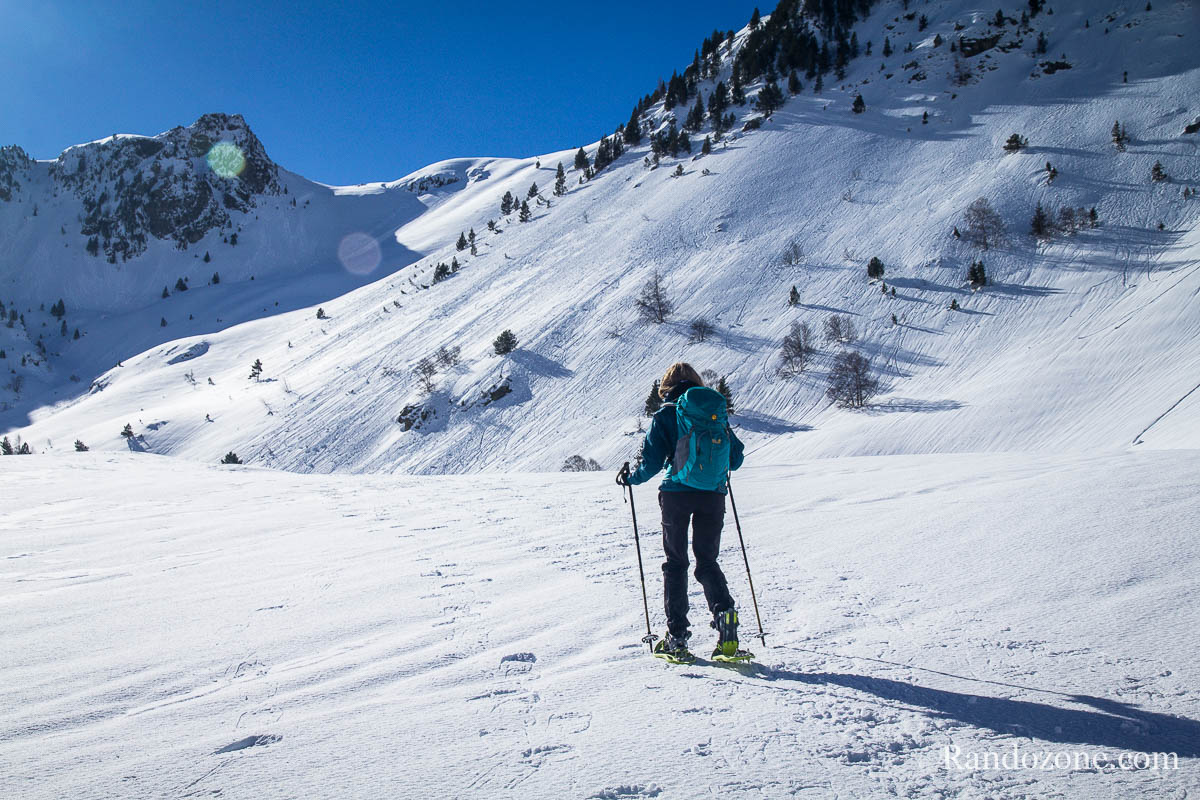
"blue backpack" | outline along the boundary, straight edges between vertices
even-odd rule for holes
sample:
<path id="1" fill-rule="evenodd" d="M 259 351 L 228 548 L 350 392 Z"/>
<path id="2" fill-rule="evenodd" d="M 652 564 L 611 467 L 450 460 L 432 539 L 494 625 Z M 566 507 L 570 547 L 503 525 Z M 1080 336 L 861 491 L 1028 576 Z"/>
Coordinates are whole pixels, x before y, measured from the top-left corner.
<path id="1" fill-rule="evenodd" d="M 670 480 L 698 490 L 713 491 L 721 490 L 727 479 L 730 462 L 730 438 L 727 420 L 727 400 L 721 393 L 706 387 L 692 387 L 683 393 L 675 403 L 678 438 L 670 470 Z"/>

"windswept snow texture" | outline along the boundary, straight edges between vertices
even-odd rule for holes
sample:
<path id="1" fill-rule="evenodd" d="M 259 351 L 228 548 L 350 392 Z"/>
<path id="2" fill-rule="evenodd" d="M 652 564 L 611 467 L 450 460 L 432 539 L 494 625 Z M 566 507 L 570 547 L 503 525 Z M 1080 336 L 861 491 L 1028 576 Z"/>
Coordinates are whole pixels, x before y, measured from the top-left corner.
<path id="1" fill-rule="evenodd" d="M 36 309 L 57 299 L 48 284 L 19 297 L 27 324 L 0 331 L 12 374 L 0 381 L 0 431 L 22 436 L 39 453 L 62 452 L 78 438 L 97 450 L 125 450 L 121 429 L 131 423 L 147 451 L 213 462 L 232 449 L 254 464 L 302 472 L 463 472 L 554 469 L 576 454 L 613 469 L 633 454 L 639 411 L 653 379 L 678 358 L 729 378 L 747 445 L 762 458 L 1020 450 L 1082 451 L 1200 447 L 1200 311 L 1200 207 L 1196 133 L 1199 17 L 1194 2 L 1104 3 L 1058 0 L 1025 28 L 961 0 L 938 0 L 904 11 L 886 1 L 854 30 L 876 53 L 852 61 L 843 82 L 829 75 L 820 94 L 810 82 L 756 131 L 740 132 L 754 108 L 733 106 L 740 124 L 709 156 L 698 155 L 709 126 L 692 135 L 695 152 L 648 169 L 646 140 L 587 182 L 572 168 L 575 146 L 534 159 L 459 159 L 442 162 L 398 181 L 330 189 L 282 174 L 291 194 L 269 198 L 233 248 L 213 242 L 213 262 L 198 273 L 200 246 L 122 265 L 154 276 L 136 310 L 92 312 L 86 298 L 67 296 L 69 328 L 81 327 L 81 340 L 59 335 L 60 321 Z M 833 358 L 844 349 L 869 357 L 884 389 L 863 412 L 837 408 L 824 392 Z M 1100 225 L 1039 243 L 1028 232 L 1037 202 L 1052 210 L 1095 207 Z M 345 236 L 357 230 L 384 249 L 379 280 L 345 293 L 364 279 L 343 270 L 335 256 Z M 819 352 L 799 378 L 777 375 L 779 343 L 794 322 L 811 325 Z M 1001 214 L 1008 235 L 985 250 L 969 245 L 964 210 L 982 196 Z M 678 309 L 663 326 L 638 322 L 632 300 L 657 269 Z M 0 206 L 1 223 L 29 227 L 39 245 L 63 239 L 48 202 L 38 218 L 16 200 Z M 427 397 L 412 370 L 442 347 L 461 347 L 461 363 L 441 368 Z M 180 273 L 178 255 L 199 278 L 221 269 L 223 282 L 160 298 L 161 285 Z M 969 81 L 956 86 L 951 44 L 1000 32 L 996 47 L 961 61 Z M 531 221 L 498 213 L 505 191 L 523 200 L 534 182 L 551 206 L 530 199 Z M 820 331 L 831 313 L 850 317 L 860 334 L 854 342 L 825 342 Z M 521 343 L 509 357 L 495 356 L 491 342 L 507 327 Z M 687 110 L 657 104 L 643 120 L 650 130 Z M 965 273 L 976 258 L 984 261 L 990 285 L 973 292 Z M 688 323 L 702 316 L 716 328 L 706 342 L 689 342 Z M 208 342 L 206 355 L 173 365 L 167 353 Z M 875 255 L 885 263 L 884 285 L 866 279 L 865 265 Z M 83 247 L 67 225 L 66 274 Z M 355 239 L 346 252 L 369 262 L 374 244 Z M 1109 133 L 1118 119 L 1131 139 L 1118 153 Z M 454 257 L 462 268 L 435 284 L 436 266 Z M 551 194 L 559 161 L 567 168 L 565 196 Z M 1020 153 L 1003 151 L 1013 132 L 1030 141 Z M 262 359 L 264 381 L 247 380 L 253 360 Z M 454 243 L 473 229 L 477 254 Z M 1038 32 L 1047 36 L 1047 54 L 1034 53 Z M 850 110 L 857 93 L 866 99 L 863 114 Z M 1157 160 L 1170 178 L 1150 181 Z M 896 54 L 880 59 L 885 35 Z M 38 356 L 40 335 L 51 355 Z"/>
<path id="2" fill-rule="evenodd" d="M 756 627 L 735 536 L 727 536 L 724 560 L 756 667 L 670 666 L 646 654 L 629 509 L 609 480 L 587 474 L 423 477 L 308 476 L 117 453 L 5 459 L 6 509 L 0 527 L 0 795 L 9 799 L 214 797 L 230 800 L 308 797 L 612 798 L 957 797 L 1181 798 L 1200 790 L 1200 682 L 1197 677 L 1200 453 L 1176 450 L 1100 456 L 990 455 L 899 456 L 805 461 L 738 472 L 738 501 L 767 636 L 767 647 L 749 637 Z M 959 769 L 965 759 L 1008 754 L 1175 753 L 1179 768 L 1007 770 Z M 660 556 L 651 490 L 637 489 L 655 632 L 662 632 Z M 703 655 L 712 632 L 696 624 L 695 649 Z"/>

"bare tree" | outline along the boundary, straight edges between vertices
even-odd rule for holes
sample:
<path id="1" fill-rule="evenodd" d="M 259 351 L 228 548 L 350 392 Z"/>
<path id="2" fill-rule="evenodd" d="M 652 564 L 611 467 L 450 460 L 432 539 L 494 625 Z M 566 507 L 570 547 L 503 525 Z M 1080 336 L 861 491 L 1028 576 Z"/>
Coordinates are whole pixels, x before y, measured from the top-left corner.
<path id="1" fill-rule="evenodd" d="M 437 373 L 437 366 L 433 359 L 427 357 L 420 360 L 414 368 L 414 373 L 421 385 L 421 387 L 426 394 L 431 394 L 434 390 L 433 378 Z"/>
<path id="2" fill-rule="evenodd" d="M 438 365 L 442 367 L 452 367 L 460 364 L 460 346 L 455 346 L 447 347 L 442 345 L 436 353 L 435 357 Z"/>
<path id="3" fill-rule="evenodd" d="M 848 316 L 832 315 L 825 320 L 824 327 L 825 342 L 854 342 L 858 336 L 852 320 Z"/>
<path id="4" fill-rule="evenodd" d="M 812 332 L 807 323 L 795 322 L 791 327 L 788 334 L 784 337 L 779 354 L 779 361 L 778 374 L 783 377 L 795 377 L 804 371 L 810 362 L 815 350 L 812 344 Z"/>
<path id="5" fill-rule="evenodd" d="M 804 260 L 804 252 L 799 239 L 791 239 L 785 246 L 781 254 L 781 260 L 784 265 L 791 266 L 799 266 L 803 264 Z"/>
<path id="6" fill-rule="evenodd" d="M 713 325 L 706 319 L 701 317 L 693 320 L 689 326 L 689 342 L 703 342 L 714 333 L 715 329 Z"/>
<path id="7" fill-rule="evenodd" d="M 643 286 L 641 292 L 634 302 L 641 318 L 645 321 L 661 324 L 674 312 L 674 306 L 667 295 L 667 288 L 660 273 L 656 270 L 651 277 Z"/>
<path id="8" fill-rule="evenodd" d="M 569 457 L 565 460 L 560 470 L 564 472 L 600 471 L 604 468 L 594 459 L 590 458 L 589 459 L 577 454 Z"/>
<path id="9" fill-rule="evenodd" d="M 981 197 L 971 203 L 964 213 L 964 219 L 966 230 L 965 235 L 968 241 L 983 249 L 999 244 L 1003 239 L 1005 230 L 1003 220 L 986 199 Z"/>
<path id="10" fill-rule="evenodd" d="M 855 352 L 843 352 L 836 357 L 829 376 L 828 396 L 844 407 L 861 408 L 879 391 L 879 382 L 871 374 L 869 359 Z"/>

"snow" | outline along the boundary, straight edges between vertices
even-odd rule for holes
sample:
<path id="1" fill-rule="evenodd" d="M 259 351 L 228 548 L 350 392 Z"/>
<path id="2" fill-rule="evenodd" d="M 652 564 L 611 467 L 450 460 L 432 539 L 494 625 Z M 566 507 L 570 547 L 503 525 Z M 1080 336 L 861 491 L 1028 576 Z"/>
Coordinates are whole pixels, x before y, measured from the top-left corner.
<path id="1" fill-rule="evenodd" d="M 92 453 L 4 460 L 6 489 L 24 500 L 0 520 L 0 708 L 0 795 L 23 798 L 209 796 L 695 797 L 704 796 L 1177 797 L 1200 786 L 1200 693 L 1195 673 L 1198 546 L 1197 452 L 1176 450 L 1086 456 L 1008 453 L 804 460 L 740 470 L 734 486 L 767 636 L 757 667 L 671 666 L 650 657 L 641 643 L 641 602 L 628 508 L 607 476 L 532 474 L 414 477 L 300 475 L 243 467 L 203 466 L 163 457 Z M 1026 753 L 1177 753 L 1178 770 L 961 770 L 946 766 L 945 746 L 963 754 L 1008 753 L 1015 744 Z M 662 633 L 659 533 L 650 489 L 636 493 L 655 632 Z M 722 556 L 748 639 L 756 627 L 732 523 Z M 697 653 L 713 634 L 697 625 Z"/>
<path id="2" fill-rule="evenodd" d="M 1200 789 L 1200 683 L 1196 680 L 1200 435 L 1200 207 L 1195 138 L 1181 131 L 1196 115 L 1195 5 L 1179 2 L 1113 5 L 1061 0 L 1034 21 L 1050 52 L 1035 58 L 1031 42 L 971 58 L 972 83 L 952 87 L 950 40 L 983 35 L 994 12 L 959 0 L 931 1 L 924 33 L 888 2 L 856 29 L 861 42 L 891 39 L 897 55 L 862 57 L 818 95 L 807 85 L 757 131 L 739 132 L 700 156 L 645 168 L 646 142 L 588 182 L 571 168 L 578 142 L 539 158 L 453 157 L 397 180 L 329 187 L 279 169 L 287 193 L 236 215 L 238 246 L 213 235 L 184 251 L 153 239 L 145 255 L 115 266 L 85 255 L 71 196 L 52 196 L 48 161 L 23 168 L 14 201 L 0 204 L 0 298 L 26 321 L 0 330 L 0 435 L 30 444 L 36 456 L 0 460 L 0 797 L 878 797 L 1186 797 Z M 670 666 L 646 656 L 629 514 L 610 473 L 637 451 L 650 382 L 678 358 L 728 378 L 748 459 L 734 482 L 768 638 L 758 643 L 734 527 L 727 525 L 723 560 L 758 667 Z M 997 757 L 1017 747 L 1027 753 L 1176 753 L 1179 769 L 955 769 L 945 751 Z M 834 312 L 854 320 L 856 342 L 824 343 L 801 377 L 777 375 L 778 343 L 796 321 L 820 329 Z M 865 410 L 839 409 L 824 393 L 831 360 L 844 348 L 869 356 L 884 388 Z M 1034 203 L 1098 209 L 1101 226 L 1039 244 L 1026 234 Z M 950 236 L 975 198 L 986 197 L 1006 221 L 1008 240 L 984 252 Z M 662 633 L 659 530 L 650 487 L 636 491 L 655 633 Z M 658 270 L 678 307 L 663 326 L 637 321 L 632 299 Z M 553 205 L 531 203 L 531 223 L 497 212 L 505 190 L 522 199 L 534 181 Z M 423 393 L 412 368 L 444 346 L 461 348 Z M 600 461 L 604 473 L 555 473 L 574 454 Z M 964 272 L 973 259 L 984 259 L 991 285 L 972 291 Z M 708 342 L 688 342 L 688 322 L 702 315 L 717 328 Z M 880 256 L 893 297 L 864 275 L 869 257 Z M 1118 154 L 1107 136 L 1114 120 L 1125 122 L 1133 141 Z M 62 296 L 74 339 L 44 310 Z M 511 328 L 520 347 L 498 357 L 491 341 Z M 551 195 L 557 162 L 568 168 L 566 196 Z M 435 285 L 435 266 L 455 258 L 461 269 Z M 1031 140 L 1022 153 L 1001 150 L 1014 131 Z M 1063 58 L 1073 67 L 1045 75 L 1038 62 Z M 474 229 L 478 254 L 453 244 Z M 191 288 L 159 297 L 181 275 Z M 217 466 L 233 450 L 248 466 Z M 1157 159 L 1172 179 L 1148 180 Z"/>

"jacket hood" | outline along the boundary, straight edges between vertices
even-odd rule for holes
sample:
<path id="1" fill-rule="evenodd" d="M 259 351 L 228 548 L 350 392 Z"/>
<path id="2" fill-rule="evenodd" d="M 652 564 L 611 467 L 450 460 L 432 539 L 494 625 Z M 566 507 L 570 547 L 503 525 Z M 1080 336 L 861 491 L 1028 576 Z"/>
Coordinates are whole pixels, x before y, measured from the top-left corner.
<path id="1" fill-rule="evenodd" d="M 685 391 L 698 385 L 690 381 L 684 380 L 672 388 L 664 400 L 664 403 L 674 403 Z"/>

